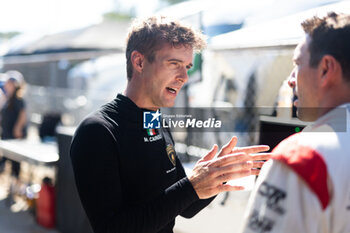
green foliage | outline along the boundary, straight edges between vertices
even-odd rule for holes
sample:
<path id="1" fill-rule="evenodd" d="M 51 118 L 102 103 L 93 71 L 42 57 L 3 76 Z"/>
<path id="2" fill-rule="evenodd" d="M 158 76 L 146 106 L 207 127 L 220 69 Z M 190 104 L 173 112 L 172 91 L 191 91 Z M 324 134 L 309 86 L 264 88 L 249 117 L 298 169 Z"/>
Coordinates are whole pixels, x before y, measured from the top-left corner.
<path id="1" fill-rule="evenodd" d="M 179 3 L 186 1 L 189 1 L 187 0 L 160 0 L 167 3 L 170 5 L 171 5 Z"/>
<path id="2" fill-rule="evenodd" d="M 103 16 L 104 20 L 120 21 L 124 21 L 129 20 L 134 17 L 132 10 L 130 13 L 116 12 L 109 12 L 104 14 Z"/>
<path id="3" fill-rule="evenodd" d="M 188 75 L 190 76 L 197 72 L 197 71 L 201 69 L 202 61 L 202 54 L 200 53 L 196 53 L 193 60 L 193 64 L 192 68 L 188 70 Z"/>
<path id="4" fill-rule="evenodd" d="M 19 32 L 5 32 L 7 33 L 0 32 L 0 39 L 10 39 L 20 34 Z"/>

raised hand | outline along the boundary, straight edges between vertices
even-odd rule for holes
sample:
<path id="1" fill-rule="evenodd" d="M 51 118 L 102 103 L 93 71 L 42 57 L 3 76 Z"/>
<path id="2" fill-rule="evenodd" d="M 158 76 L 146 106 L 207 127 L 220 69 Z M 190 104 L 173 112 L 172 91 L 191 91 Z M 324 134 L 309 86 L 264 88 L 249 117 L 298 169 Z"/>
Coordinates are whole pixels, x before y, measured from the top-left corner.
<path id="1" fill-rule="evenodd" d="M 225 191 L 235 191 L 245 189 L 241 186 L 234 186 L 226 183 L 227 181 L 251 175 L 256 175 L 260 173 L 258 169 L 263 165 L 264 161 L 270 158 L 270 153 L 257 153 L 259 152 L 266 151 L 270 148 L 264 145 L 235 148 L 237 141 L 237 137 L 232 137 L 228 144 L 222 147 L 219 153 L 217 155 L 218 146 L 214 145 L 212 149 L 201 159 L 197 162 L 189 178 L 196 192 L 200 199 L 203 199 L 211 197 Z"/>
<path id="2" fill-rule="evenodd" d="M 251 175 L 251 170 L 254 164 L 250 161 L 250 158 L 247 154 L 243 152 L 225 155 L 219 157 L 215 157 L 218 149 L 218 145 L 214 145 L 210 152 L 197 162 L 189 178 L 196 192 L 200 199 L 203 199 L 211 197 L 221 192 L 228 191 L 232 191 L 241 190 L 244 188 L 241 186 L 233 186 L 229 184 L 225 184 L 227 181 Z"/>
<path id="3" fill-rule="evenodd" d="M 227 154 L 244 153 L 246 153 L 250 158 L 253 164 L 252 169 L 252 175 L 258 175 L 260 171 L 261 170 L 257 169 L 262 167 L 266 160 L 270 159 L 271 155 L 271 153 L 259 153 L 262 152 L 270 150 L 269 146 L 265 145 L 258 145 L 243 147 L 235 147 L 237 143 L 238 140 L 236 136 L 235 136 L 231 138 L 230 142 L 223 146 L 219 153 L 218 153 L 217 157 L 221 157 Z"/>

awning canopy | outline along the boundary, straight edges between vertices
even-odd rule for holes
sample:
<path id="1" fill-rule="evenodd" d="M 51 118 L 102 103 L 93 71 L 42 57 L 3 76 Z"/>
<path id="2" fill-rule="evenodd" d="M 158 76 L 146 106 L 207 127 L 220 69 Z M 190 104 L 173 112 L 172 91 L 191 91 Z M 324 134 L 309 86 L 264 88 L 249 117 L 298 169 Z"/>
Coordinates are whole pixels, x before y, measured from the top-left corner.
<path id="1" fill-rule="evenodd" d="M 210 48 L 216 50 L 238 49 L 283 46 L 289 45 L 293 46 L 297 44 L 304 34 L 300 24 L 304 20 L 315 15 L 321 16 L 326 14 L 331 11 L 342 13 L 350 13 L 350 1 L 343 1 L 338 3 L 326 5 L 321 7 L 315 8 L 295 14 L 270 21 L 243 28 L 239 30 L 217 36 L 211 39 Z"/>
<path id="2" fill-rule="evenodd" d="M 17 46 L 14 48 L 9 47 L 8 51 L 3 56 L 31 55 L 38 54 L 83 51 L 107 50 L 122 51 L 125 47 L 125 41 L 127 30 L 130 25 L 130 21 L 123 21 L 119 22 L 113 21 L 106 21 L 99 24 L 91 26 L 81 29 L 68 31 L 42 37 L 29 43 L 24 44 L 23 46 Z"/>

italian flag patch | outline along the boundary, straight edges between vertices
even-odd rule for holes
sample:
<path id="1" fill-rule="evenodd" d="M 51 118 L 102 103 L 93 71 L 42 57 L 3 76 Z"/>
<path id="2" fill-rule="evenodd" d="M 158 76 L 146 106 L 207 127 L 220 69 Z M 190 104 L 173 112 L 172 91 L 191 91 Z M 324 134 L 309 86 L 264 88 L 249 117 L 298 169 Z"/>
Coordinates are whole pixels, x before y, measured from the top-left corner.
<path id="1" fill-rule="evenodd" d="M 157 134 L 155 129 L 146 129 L 148 136 L 153 136 Z"/>

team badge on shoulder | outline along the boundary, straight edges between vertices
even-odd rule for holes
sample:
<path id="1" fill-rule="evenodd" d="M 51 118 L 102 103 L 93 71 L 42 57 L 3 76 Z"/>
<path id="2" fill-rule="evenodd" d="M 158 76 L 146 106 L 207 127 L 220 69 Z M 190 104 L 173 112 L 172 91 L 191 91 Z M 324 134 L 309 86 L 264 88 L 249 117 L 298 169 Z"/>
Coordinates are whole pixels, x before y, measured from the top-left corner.
<path id="1" fill-rule="evenodd" d="M 174 166 L 176 166 L 176 154 L 174 148 L 172 144 L 168 144 L 166 148 L 166 151 L 169 159 Z"/>

